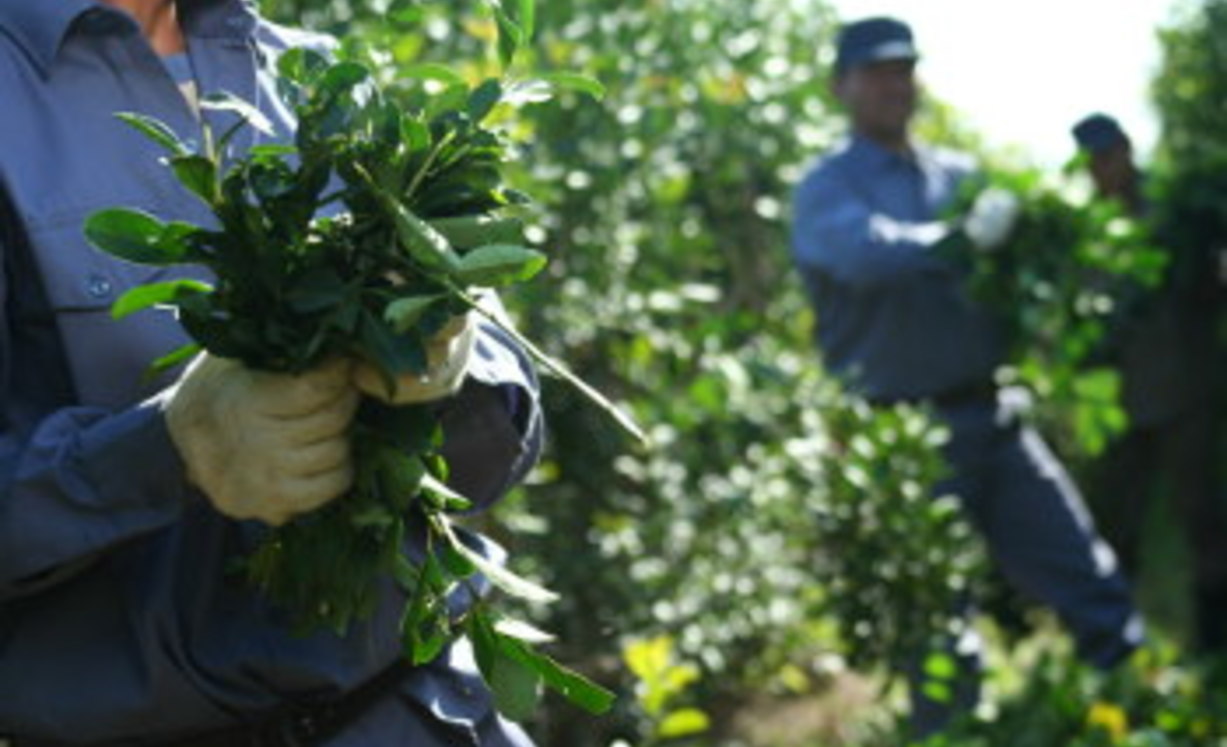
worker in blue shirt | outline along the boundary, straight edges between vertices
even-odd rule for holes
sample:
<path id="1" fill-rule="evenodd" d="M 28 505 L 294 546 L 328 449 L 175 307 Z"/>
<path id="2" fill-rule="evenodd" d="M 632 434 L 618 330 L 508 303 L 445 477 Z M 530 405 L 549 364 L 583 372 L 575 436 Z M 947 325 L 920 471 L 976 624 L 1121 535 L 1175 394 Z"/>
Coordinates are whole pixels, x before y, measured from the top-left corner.
<path id="1" fill-rule="evenodd" d="M 401 665 L 398 626 L 404 597 L 390 581 L 373 616 L 344 633 L 293 634 L 287 615 L 230 572 L 231 565 L 262 531 L 339 497 L 353 481 L 346 433 L 360 395 L 435 403 L 447 429 L 451 484 L 484 508 L 527 472 L 539 451 L 541 427 L 534 371 L 518 346 L 493 327 L 465 317 L 433 342 L 427 377 L 400 379 L 393 396 L 361 365 L 338 360 L 296 377 L 258 372 L 207 355 L 158 382 L 142 378 L 149 361 L 187 341 L 173 316 L 155 309 L 115 322 L 108 310 L 120 293 L 160 275 L 193 273 L 129 265 L 92 249 L 81 234 L 86 215 L 114 205 L 139 206 L 164 218 L 206 223 L 210 217 L 159 162 L 159 148 L 115 118 L 116 111 L 144 112 L 165 121 L 184 139 L 199 138 L 202 117 L 221 132 L 233 115 L 198 108 L 197 95 L 226 90 L 256 104 L 274 125 L 276 137 L 245 131 L 241 145 L 292 141 L 295 123 L 276 95 L 275 62 L 292 45 L 329 49 L 332 41 L 267 23 L 245 0 L 0 0 L 0 484 L 0 734 L 19 747 L 95 744 L 143 744 L 232 747 L 312 744 L 339 747 L 531 744 L 521 729 L 499 717 L 463 641 L 424 667 Z"/>
<path id="2" fill-rule="evenodd" d="M 1122 308 L 1109 341 L 1107 355 L 1122 373 L 1122 402 L 1129 419 L 1128 429 L 1091 470 L 1089 501 L 1106 538 L 1120 555 L 1125 572 L 1134 577 L 1141 569 L 1141 546 L 1151 500 L 1160 487 L 1166 488 L 1189 543 L 1193 582 L 1194 644 L 1208 652 L 1227 652 L 1227 554 L 1221 549 L 1227 522 L 1217 484 L 1218 417 L 1215 388 L 1216 324 L 1224 290 L 1207 240 L 1190 247 L 1171 242 L 1167 225 L 1152 225 L 1156 238 L 1170 260 L 1162 285 L 1132 300 Z M 1085 156 L 1098 196 L 1117 201 L 1129 215 L 1155 224 L 1144 187 L 1145 176 L 1135 164 L 1131 139 L 1116 119 L 1097 112 L 1081 119 L 1071 131 L 1078 148 Z"/>
<path id="3" fill-rule="evenodd" d="M 962 266 L 942 249 L 963 243 L 986 253 L 1005 242 L 1019 211 L 1016 199 L 1001 190 L 985 189 L 963 220 L 942 219 L 947 206 L 976 166 L 969 157 L 915 142 L 908 131 L 919 97 L 914 73 L 918 55 L 909 26 L 892 18 L 873 18 L 846 25 L 839 35 L 833 90 L 850 117 L 851 137 L 809 170 L 796 191 L 792 254 L 816 309 L 818 342 L 826 367 L 872 403 L 927 401 L 952 433 L 945 452 L 955 474 L 937 492 L 957 496 L 974 526 L 982 533 L 993 561 L 1016 587 L 1054 608 L 1074 635 L 1080 657 L 1100 667 L 1112 667 L 1138 645 L 1142 630 L 1111 550 L 1097 536 L 1073 483 L 1037 433 L 1019 420 L 1016 393 L 998 391 L 993 379 L 1005 348 L 992 314 L 968 298 Z M 913 673 L 913 723 L 919 733 L 931 733 L 977 699 L 975 641 L 964 639 L 955 649 L 962 671 L 952 704 L 932 701 L 923 695 L 920 671 Z M 943 241 L 957 232 L 959 241 Z"/>

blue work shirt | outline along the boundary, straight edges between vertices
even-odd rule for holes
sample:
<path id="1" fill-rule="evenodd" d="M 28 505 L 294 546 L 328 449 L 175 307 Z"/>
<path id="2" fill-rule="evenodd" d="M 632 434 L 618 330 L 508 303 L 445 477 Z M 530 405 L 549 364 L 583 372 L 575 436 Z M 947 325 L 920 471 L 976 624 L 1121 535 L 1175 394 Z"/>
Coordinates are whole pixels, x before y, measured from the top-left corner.
<path id="1" fill-rule="evenodd" d="M 139 111 L 164 120 L 185 139 L 199 138 L 201 124 L 130 16 L 90 0 L 0 0 L 0 442 L 0 731 L 39 745 L 104 742 L 145 743 L 248 722 L 284 702 L 336 698 L 386 669 L 400 656 L 398 622 L 404 596 L 388 581 L 376 615 L 342 636 L 322 632 L 301 638 L 290 633 L 286 618 L 227 570 L 261 529 L 220 515 L 186 480 L 182 463 L 167 434 L 161 408 L 171 377 L 149 383 L 141 377 L 150 361 L 187 341 L 171 314 L 153 310 L 116 322 L 108 307 L 127 288 L 162 277 L 201 274 L 192 268 L 152 268 L 128 264 L 96 251 L 82 237 L 82 222 L 95 209 L 135 205 L 167 219 L 207 222 L 210 217 L 158 161 L 159 148 L 115 118 L 115 111 Z M 527 471 L 539 452 L 541 431 L 535 375 L 520 348 L 495 328 L 482 324 L 468 381 L 460 394 L 442 404 L 453 486 L 487 507 Z M 192 66 L 202 93 L 227 90 L 255 103 L 275 125 L 277 141 L 288 142 L 296 123 L 274 93 L 277 54 L 292 46 L 329 47 L 329 40 L 269 24 L 241 0 L 181 0 L 178 5 Z M 480 733 L 511 734 L 499 722 L 463 646 L 455 646 L 436 662 L 410 671 L 403 682 L 328 745 L 476 744 Z M 206 114 L 220 132 L 230 115 Z M 239 146 L 252 146 L 257 135 L 247 129 Z"/>
<path id="2" fill-rule="evenodd" d="M 929 397 L 990 381 L 1004 353 L 1003 339 L 990 313 L 970 300 L 965 290 L 965 272 L 932 250 L 950 231 L 939 218 L 975 166 L 969 157 L 941 149 L 914 147 L 909 158 L 860 137 L 853 137 L 813 167 L 796 190 L 794 209 L 793 256 L 816 311 L 818 343 L 827 368 L 865 396 L 888 399 Z"/>

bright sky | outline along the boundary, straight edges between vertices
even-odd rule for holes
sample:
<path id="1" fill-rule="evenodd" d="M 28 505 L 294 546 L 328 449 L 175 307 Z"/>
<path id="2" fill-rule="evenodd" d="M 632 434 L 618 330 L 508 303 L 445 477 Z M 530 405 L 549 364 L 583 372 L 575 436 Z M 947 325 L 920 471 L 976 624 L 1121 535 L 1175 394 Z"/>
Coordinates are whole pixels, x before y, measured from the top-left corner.
<path id="1" fill-rule="evenodd" d="M 1071 154 L 1070 126 L 1084 114 L 1101 110 L 1119 118 L 1144 158 L 1157 136 L 1157 122 L 1148 105 L 1148 87 L 1160 57 L 1154 29 L 1168 21 L 1180 0 L 1027 0 L 1023 2 L 996 0 L 831 0 L 843 20 L 882 14 L 897 16 L 913 25 L 923 57 L 919 74 L 932 91 L 967 116 L 969 123 L 995 146 L 1018 146 L 1030 158 L 1050 167 L 1063 163 Z"/>

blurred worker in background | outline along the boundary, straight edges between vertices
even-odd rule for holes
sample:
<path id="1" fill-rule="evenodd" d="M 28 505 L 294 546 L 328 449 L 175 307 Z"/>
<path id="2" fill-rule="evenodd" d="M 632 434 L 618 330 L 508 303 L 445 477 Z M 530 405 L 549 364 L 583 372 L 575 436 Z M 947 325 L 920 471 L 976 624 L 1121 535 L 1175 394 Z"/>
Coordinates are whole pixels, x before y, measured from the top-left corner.
<path id="1" fill-rule="evenodd" d="M 851 134 L 847 142 L 825 157 L 805 176 L 796 193 L 793 253 L 818 316 L 817 341 L 828 368 L 874 404 L 927 401 L 953 434 L 945 452 L 955 474 L 937 492 L 956 495 L 986 541 L 994 561 L 1014 586 L 1054 608 L 1073 633 L 1082 659 L 1107 669 L 1126 657 L 1139 642 L 1143 631 L 1110 548 L 1099 539 L 1074 485 L 1037 432 L 1019 421 L 1011 393 L 999 391 L 993 379 L 1005 348 L 991 313 L 972 302 L 965 291 L 965 272 L 944 251 L 953 241 L 988 253 L 1006 242 L 1018 214 L 1018 201 L 1000 190 L 985 190 L 965 218 L 949 221 L 940 218 L 975 165 L 969 157 L 917 143 L 908 131 L 920 97 L 915 72 L 918 55 L 910 28 L 896 19 L 874 18 L 847 25 L 840 33 L 833 88 L 850 117 Z M 952 645 L 961 670 L 945 703 L 925 695 L 923 668 L 912 662 L 913 723 L 920 734 L 933 733 L 978 697 L 978 646 L 971 632 Z"/>
<path id="2" fill-rule="evenodd" d="M 1195 642 L 1203 649 L 1221 652 L 1227 644 L 1227 553 L 1220 544 L 1227 533 L 1216 480 L 1217 417 L 1213 383 L 1214 331 L 1221 287 L 1207 246 L 1184 252 L 1165 245 L 1170 260 L 1162 284 L 1125 303 L 1109 338 L 1107 356 L 1122 374 L 1122 403 L 1129 417 L 1128 430 L 1091 470 L 1090 503 L 1107 540 L 1115 547 L 1127 574 L 1136 578 L 1141 568 L 1141 547 L 1152 498 L 1163 489 L 1169 496 L 1187 540 L 1193 566 Z M 1131 217 L 1150 221 L 1143 174 L 1135 164 L 1131 139 L 1114 118 L 1097 112 L 1082 119 L 1071 129 L 1100 197 L 1117 201 Z M 1162 226 L 1155 226 L 1156 241 L 1164 242 L 1166 232 Z"/>

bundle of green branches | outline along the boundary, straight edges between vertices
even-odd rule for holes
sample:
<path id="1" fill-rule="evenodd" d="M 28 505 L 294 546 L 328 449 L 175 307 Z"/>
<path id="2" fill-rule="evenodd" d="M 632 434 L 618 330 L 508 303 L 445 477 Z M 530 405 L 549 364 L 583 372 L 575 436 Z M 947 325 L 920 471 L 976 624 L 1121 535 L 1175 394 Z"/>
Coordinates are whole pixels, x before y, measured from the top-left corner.
<path id="1" fill-rule="evenodd" d="M 157 368 L 171 367 L 203 350 L 267 371 L 299 372 L 335 356 L 368 360 L 388 379 L 427 370 L 426 343 L 457 316 L 473 312 L 500 326 L 540 361 L 635 433 L 638 429 L 605 400 L 479 303 L 478 290 L 526 281 L 545 265 L 544 255 L 520 245 L 520 225 L 508 212 L 523 199 L 504 184 L 502 169 L 510 154 L 507 142 L 484 124 L 496 106 L 515 98 L 541 101 L 562 84 L 593 92 L 596 83 L 572 75 L 512 83 L 491 78 L 471 88 L 453 73 L 450 85 L 435 94 L 419 89 L 415 106 L 405 107 L 382 92 L 368 68 L 356 62 L 332 62 L 309 51 L 293 50 L 279 60 L 280 90 L 299 121 L 294 145 L 259 145 L 231 160 L 227 154 L 232 137 L 244 126 L 267 128 L 258 110 L 232 97 L 209 97 L 203 107 L 237 112 L 242 122 L 218 137 L 208 132 L 196 152 L 161 122 L 138 114 L 119 115 L 166 149 L 166 162 L 180 181 L 212 210 L 216 227 L 164 222 L 139 210 L 118 207 L 91 215 L 85 232 L 98 247 L 127 260 L 156 265 L 201 264 L 216 276 L 214 285 L 181 279 L 139 287 L 117 300 L 116 316 L 158 305 L 172 306 L 194 342 L 154 363 Z M 534 649 L 549 636 L 494 612 L 490 600 L 479 600 L 459 617 L 449 613 L 448 598 L 474 591 L 479 575 L 510 595 L 541 603 L 555 595 L 475 552 L 453 525 L 452 515 L 470 507 L 469 500 L 449 489 L 438 415 L 428 406 L 391 407 L 367 401 L 358 414 L 352 433 L 356 480 L 349 493 L 318 511 L 271 530 L 245 563 L 250 578 L 270 599 L 294 613 L 306 630 L 326 626 L 339 632 L 373 611 L 381 585 L 394 578 L 408 597 L 401 624 L 405 655 L 415 663 L 429 662 L 460 634 L 472 639 L 481 669 L 503 713 L 521 720 L 534 710 L 542 682 L 594 713 L 609 708 L 613 696 Z M 524 0 L 513 13 L 494 2 L 505 66 L 531 30 L 532 3 Z M 424 538 L 424 558 L 408 557 L 409 537 Z"/>
<path id="2" fill-rule="evenodd" d="M 990 172 L 986 183 L 1012 192 L 1023 203 L 1020 217 L 1006 244 L 993 251 L 965 253 L 970 259 L 969 293 L 997 313 L 1007 334 L 1007 367 L 1001 374 L 1006 382 L 1025 385 L 1040 397 L 1034 416 L 1046 427 L 1064 454 L 1078 459 L 1096 456 L 1126 425 L 1126 417 L 1119 403 L 1120 375 L 1107 364 L 1103 354 L 1112 325 L 1126 314 L 1130 306 L 1143 291 L 1160 283 L 1166 263 L 1165 254 L 1153 246 L 1146 226 L 1127 216 L 1117 203 L 1080 194 L 1071 176 L 1051 184 L 1038 171 L 999 171 Z M 970 188 L 958 208 L 965 211 L 976 195 Z"/>

